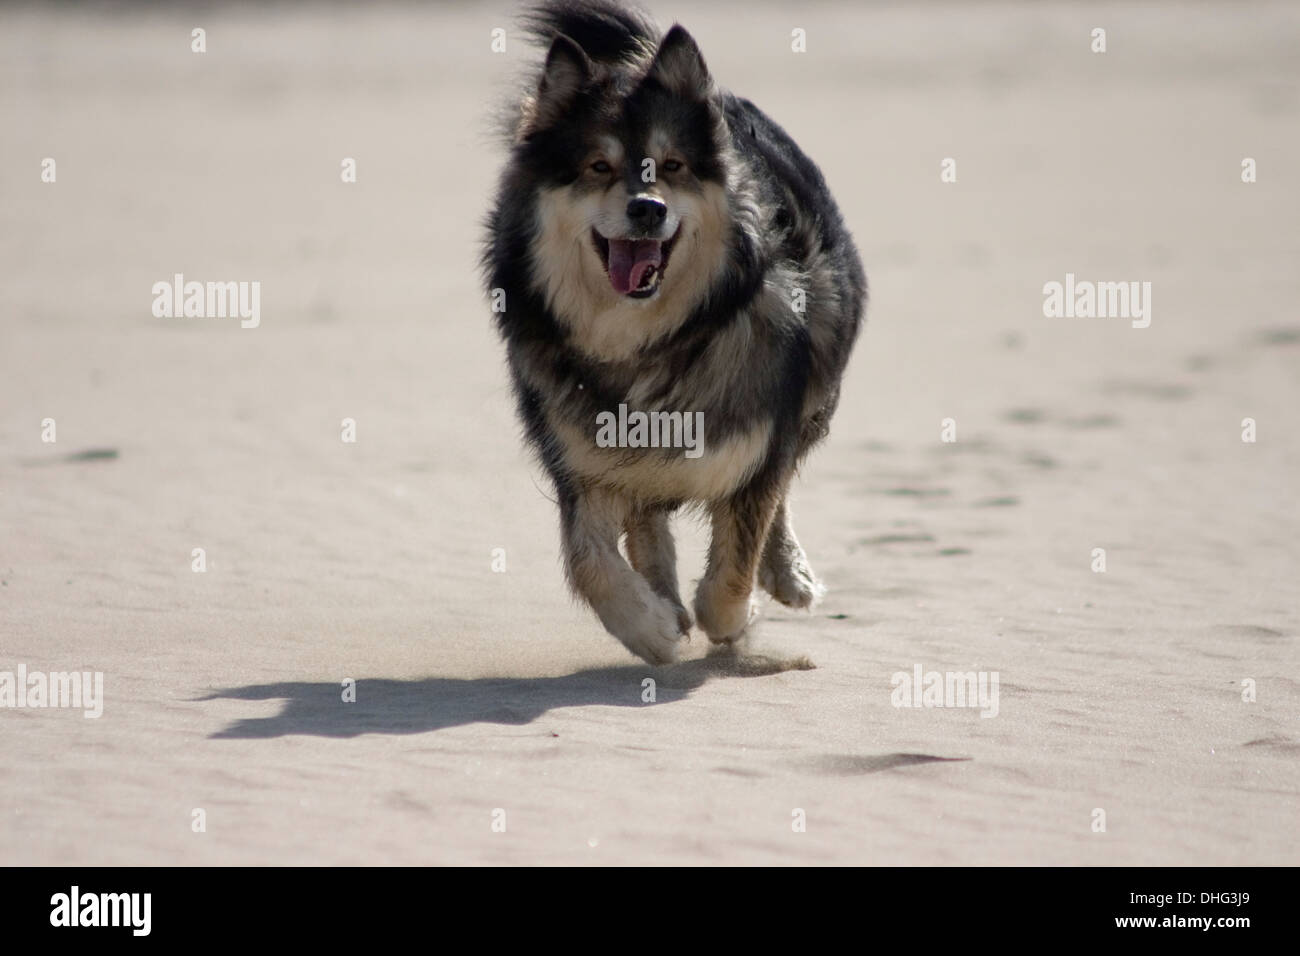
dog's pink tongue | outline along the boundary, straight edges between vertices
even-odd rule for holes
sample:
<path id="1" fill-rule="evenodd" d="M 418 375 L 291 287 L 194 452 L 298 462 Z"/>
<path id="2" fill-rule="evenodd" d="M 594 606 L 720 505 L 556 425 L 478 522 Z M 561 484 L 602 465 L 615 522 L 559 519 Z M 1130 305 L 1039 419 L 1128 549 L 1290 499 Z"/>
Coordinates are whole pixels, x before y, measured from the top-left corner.
<path id="1" fill-rule="evenodd" d="M 609 239 L 608 266 L 609 278 L 614 289 L 620 294 L 625 295 L 638 288 L 647 271 L 653 267 L 658 268 L 661 263 L 661 243 L 656 240 L 631 240 Z"/>

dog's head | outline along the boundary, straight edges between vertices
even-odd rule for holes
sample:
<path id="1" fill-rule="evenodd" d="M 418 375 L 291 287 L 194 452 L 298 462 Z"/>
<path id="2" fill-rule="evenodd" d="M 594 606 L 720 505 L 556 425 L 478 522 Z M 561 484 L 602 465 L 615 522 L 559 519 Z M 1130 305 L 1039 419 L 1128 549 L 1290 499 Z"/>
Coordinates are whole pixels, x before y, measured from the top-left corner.
<path id="1" fill-rule="evenodd" d="M 520 135 L 521 159 L 539 180 L 539 213 L 534 254 L 539 273 L 555 299 L 583 299 L 584 311 L 638 300 L 651 309 L 670 301 L 675 308 L 685 306 L 701 293 L 721 255 L 727 166 L 725 128 L 708 69 L 694 40 L 681 26 L 674 26 L 651 54 L 617 61 L 595 61 L 575 42 L 562 34 L 553 39 L 535 96 L 527 104 Z"/>

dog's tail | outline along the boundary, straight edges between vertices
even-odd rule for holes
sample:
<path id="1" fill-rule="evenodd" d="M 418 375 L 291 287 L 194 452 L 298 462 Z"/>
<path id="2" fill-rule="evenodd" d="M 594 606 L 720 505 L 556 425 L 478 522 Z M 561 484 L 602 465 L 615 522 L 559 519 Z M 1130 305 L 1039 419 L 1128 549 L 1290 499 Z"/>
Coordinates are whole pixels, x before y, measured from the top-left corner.
<path id="1" fill-rule="evenodd" d="M 563 34 L 574 41 L 596 62 L 630 61 L 652 54 L 660 39 L 661 31 L 649 16 L 635 7 L 612 0 L 545 0 L 530 8 L 522 17 L 523 30 L 538 46 L 549 47 L 557 35 Z"/>

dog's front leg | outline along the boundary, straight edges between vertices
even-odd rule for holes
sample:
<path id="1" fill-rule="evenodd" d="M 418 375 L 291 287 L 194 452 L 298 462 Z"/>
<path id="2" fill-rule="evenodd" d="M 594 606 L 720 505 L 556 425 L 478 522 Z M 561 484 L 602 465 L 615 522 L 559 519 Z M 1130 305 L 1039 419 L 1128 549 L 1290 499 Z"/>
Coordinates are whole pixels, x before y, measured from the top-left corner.
<path id="1" fill-rule="evenodd" d="M 712 642 L 725 643 L 738 640 L 758 612 L 753 596 L 757 568 L 770 527 L 785 488 L 759 483 L 738 492 L 730 498 L 715 504 L 712 509 L 712 534 L 706 571 L 697 589 L 695 600 L 696 620 Z"/>
<path id="2" fill-rule="evenodd" d="M 618 538 L 629 513 L 629 502 L 614 493 L 599 489 L 583 489 L 560 496 L 566 571 L 572 589 L 590 604 L 607 630 L 635 654 L 650 663 L 666 663 L 676 659 L 679 639 L 689 629 L 689 622 L 683 627 L 677 609 L 670 600 L 656 593 L 645 579 L 627 564 L 618 549 Z"/>
<path id="3" fill-rule="evenodd" d="M 625 526 L 627 555 L 632 567 L 645 578 L 655 592 L 671 602 L 676 612 L 680 629 L 687 634 L 694 622 L 683 604 L 678 590 L 675 547 L 669 523 L 669 512 L 665 507 L 639 506 L 632 508 Z"/>

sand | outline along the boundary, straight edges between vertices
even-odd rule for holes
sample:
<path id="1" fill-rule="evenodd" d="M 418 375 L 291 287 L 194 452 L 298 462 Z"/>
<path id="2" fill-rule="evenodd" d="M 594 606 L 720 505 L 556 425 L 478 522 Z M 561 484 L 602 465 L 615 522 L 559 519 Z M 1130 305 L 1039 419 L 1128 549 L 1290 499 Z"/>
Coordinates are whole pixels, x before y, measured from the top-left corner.
<path id="1" fill-rule="evenodd" d="M 1153 2 L 1119 6 L 928 3 L 904 7 L 654 4 L 694 31 L 719 82 L 761 104 L 819 161 L 855 233 L 872 282 L 872 302 L 830 440 L 808 464 L 795 491 L 796 529 L 830 594 L 809 614 L 769 605 L 749 658 L 710 657 L 697 631 L 679 665 L 654 669 L 632 659 L 564 589 L 550 490 L 520 445 L 503 363 L 475 273 L 479 225 L 501 161 L 485 118 L 527 56 L 515 38 L 492 54 L 489 31 L 510 25 L 509 6 L 222 7 L 153 14 L 127 8 L 6 9 L 0 16 L 0 252 L 0 670 L 103 672 L 103 716 L 72 709 L 0 708 L 0 864 L 1296 864 L 1300 770 L 1299 247 L 1300 7 L 1285 3 L 1180 6 Z M 261 282 L 261 322 L 153 317 L 151 286 L 173 277 Z M 1043 316 L 1045 282 L 1150 281 L 1152 322 Z M 922 670 L 998 674 L 997 716 L 969 707 L 894 707 L 891 678 Z M 683 520 L 679 548 L 684 590 L 700 575 L 704 536 Z M 190 52 L 191 28 L 207 30 L 207 53 Z M 1107 29 L 1107 53 L 1090 52 L 1092 28 Z M 790 52 L 792 29 L 807 30 L 807 53 Z M 340 182 L 344 157 L 357 160 L 357 183 Z M 1241 182 L 1243 158 L 1256 159 L 1258 182 Z M 43 158 L 56 159 L 57 182 L 41 182 Z"/>

